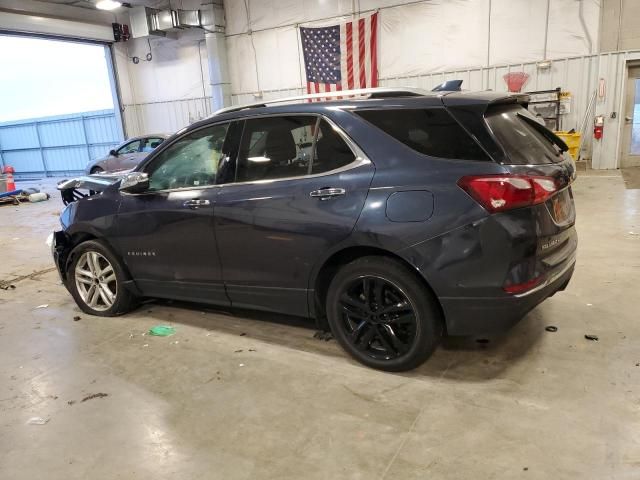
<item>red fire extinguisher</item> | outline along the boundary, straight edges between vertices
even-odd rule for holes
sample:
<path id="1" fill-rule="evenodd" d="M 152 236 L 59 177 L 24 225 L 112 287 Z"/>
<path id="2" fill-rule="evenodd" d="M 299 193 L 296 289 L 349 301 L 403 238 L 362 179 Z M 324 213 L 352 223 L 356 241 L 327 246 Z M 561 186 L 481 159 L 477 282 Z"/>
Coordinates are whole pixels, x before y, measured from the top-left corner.
<path id="1" fill-rule="evenodd" d="M 604 125 L 604 117 L 605 116 L 599 115 L 595 117 L 594 124 L 594 137 L 597 141 L 601 139 L 603 135 Z"/>

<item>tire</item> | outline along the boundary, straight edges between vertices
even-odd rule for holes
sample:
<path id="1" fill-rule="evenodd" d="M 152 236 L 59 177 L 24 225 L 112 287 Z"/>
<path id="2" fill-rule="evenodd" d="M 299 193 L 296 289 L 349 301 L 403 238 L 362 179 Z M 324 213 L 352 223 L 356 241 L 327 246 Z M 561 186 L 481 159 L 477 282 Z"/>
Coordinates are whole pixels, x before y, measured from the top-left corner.
<path id="1" fill-rule="evenodd" d="M 105 170 L 100 167 L 93 167 L 90 172 L 91 175 L 96 174 L 103 173 L 104 171 Z"/>
<path id="2" fill-rule="evenodd" d="M 394 259 L 378 256 L 368 256 L 356 260 L 342 267 L 332 280 L 328 291 L 326 309 L 329 325 L 334 336 L 344 349 L 358 361 L 370 367 L 387 371 L 405 371 L 415 368 L 425 362 L 436 348 L 443 334 L 443 322 L 437 301 L 416 274 Z"/>
<path id="3" fill-rule="evenodd" d="M 108 317 L 121 315 L 133 309 L 137 304 L 137 298 L 128 290 L 124 287 L 124 283 L 128 278 L 118 258 L 101 242 L 97 240 L 89 240 L 78 245 L 71 251 L 66 274 L 66 285 L 79 308 L 84 312 L 91 315 Z M 96 278 L 94 272 L 98 270 L 103 270 Z M 97 260 L 98 266 L 94 266 Z"/>

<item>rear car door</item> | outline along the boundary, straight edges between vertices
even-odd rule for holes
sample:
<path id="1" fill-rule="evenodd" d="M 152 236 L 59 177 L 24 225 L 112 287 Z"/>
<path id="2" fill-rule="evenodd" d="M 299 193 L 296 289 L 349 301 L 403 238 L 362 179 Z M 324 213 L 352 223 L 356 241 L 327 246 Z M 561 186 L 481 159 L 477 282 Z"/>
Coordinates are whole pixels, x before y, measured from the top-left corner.
<path id="1" fill-rule="evenodd" d="M 290 115 L 253 118 L 245 122 L 233 180 L 223 185 L 216 200 L 215 228 L 227 292 L 234 306 L 283 311 L 295 315 L 308 315 L 307 296 L 311 269 L 327 251 L 349 236 L 362 209 L 374 171 L 373 166 L 359 149 L 334 125 L 314 115 Z"/>
<path id="2" fill-rule="evenodd" d="M 183 135 L 155 155 L 143 169 L 149 176 L 150 183 L 147 191 L 137 194 L 123 193 L 117 220 L 118 226 L 115 241 L 134 279 L 145 295 L 204 301 L 220 304 L 228 304 L 222 281 L 220 263 L 214 235 L 213 212 L 217 190 L 216 179 L 229 124 L 223 123 L 194 130 Z"/>

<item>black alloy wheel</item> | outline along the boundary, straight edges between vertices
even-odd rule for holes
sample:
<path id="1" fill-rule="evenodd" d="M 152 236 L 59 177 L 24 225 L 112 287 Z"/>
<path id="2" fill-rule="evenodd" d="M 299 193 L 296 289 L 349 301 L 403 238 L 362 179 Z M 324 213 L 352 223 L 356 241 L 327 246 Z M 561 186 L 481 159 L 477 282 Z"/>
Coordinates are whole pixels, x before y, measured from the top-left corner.
<path id="1" fill-rule="evenodd" d="M 390 371 L 405 371 L 416 367 L 425 361 L 436 348 L 443 333 L 443 325 L 439 305 L 431 292 L 417 274 L 396 259 L 380 256 L 370 256 L 357 259 L 342 267 L 333 278 L 327 294 L 326 305 L 327 318 L 334 336 L 344 349 L 359 361 L 374 368 Z"/>
<path id="2" fill-rule="evenodd" d="M 399 287 L 383 277 L 363 276 L 354 280 L 347 287 L 339 298 L 343 326 L 347 334 L 347 340 L 357 349 L 376 359 L 387 360 L 399 357 L 408 352 L 415 339 L 417 326 L 415 312 L 411 303 Z"/>

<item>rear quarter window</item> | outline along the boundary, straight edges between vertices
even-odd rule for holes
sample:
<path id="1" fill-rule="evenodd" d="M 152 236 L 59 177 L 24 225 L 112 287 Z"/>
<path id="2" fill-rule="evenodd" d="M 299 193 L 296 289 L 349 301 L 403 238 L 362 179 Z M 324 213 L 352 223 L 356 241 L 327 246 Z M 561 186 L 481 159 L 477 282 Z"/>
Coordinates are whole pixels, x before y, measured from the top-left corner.
<path id="1" fill-rule="evenodd" d="M 455 159 L 490 161 L 489 157 L 476 142 L 456 121 L 444 108 L 433 108 L 429 109 L 396 109 L 364 110 L 353 112 L 373 125 L 415 151 L 422 154 L 440 158 Z"/>
<path id="2" fill-rule="evenodd" d="M 523 107 L 516 105 L 492 106 L 485 115 L 486 121 L 491 131 L 508 156 L 510 164 L 525 165 L 537 165 L 561 162 L 566 158 L 559 146 L 544 135 L 531 122 L 539 121 Z M 524 117 L 530 118 L 528 122 Z"/>

